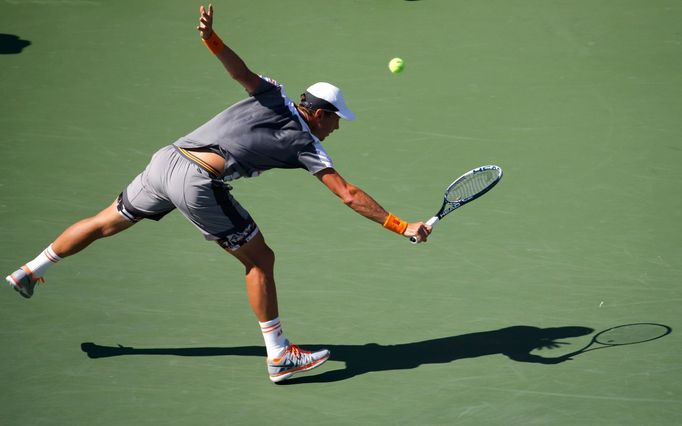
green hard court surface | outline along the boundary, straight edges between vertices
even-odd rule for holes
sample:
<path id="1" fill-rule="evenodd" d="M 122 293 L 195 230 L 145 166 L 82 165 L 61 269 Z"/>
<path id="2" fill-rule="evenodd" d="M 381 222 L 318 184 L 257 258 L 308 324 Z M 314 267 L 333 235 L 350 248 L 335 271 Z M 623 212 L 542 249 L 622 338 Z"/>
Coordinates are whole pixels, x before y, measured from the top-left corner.
<path id="1" fill-rule="evenodd" d="M 357 117 L 324 142 L 340 173 L 405 220 L 425 220 L 437 210 L 444 187 L 466 170 L 484 164 L 500 164 L 506 176 L 492 192 L 441 222 L 426 245 L 415 246 L 350 211 L 305 171 L 273 171 L 235 184 L 234 195 L 252 212 L 278 256 L 277 277 L 284 330 L 295 343 L 333 350 L 329 363 L 280 387 L 268 381 L 258 325 L 246 302 L 241 266 L 198 233 L 178 212 L 159 222 L 146 221 L 53 267 L 34 298 L 26 301 L 5 285 L 0 294 L 0 423 L 4 425 L 246 425 L 310 423 L 328 425 L 669 425 L 682 423 L 682 289 L 682 170 L 682 4 L 676 0 L 474 1 L 445 0 L 217 1 L 215 28 L 255 71 L 282 81 L 293 98 L 315 81 L 328 80 L 340 85 Z M 104 208 L 146 164 L 152 152 L 190 131 L 245 94 L 200 43 L 196 30 L 199 3 L 189 1 L 1 0 L 0 92 L 1 96 L 0 261 L 3 277 L 39 253 L 67 226 Z M 672 333 L 650 342 L 585 352 L 561 363 L 551 361 L 584 347 L 598 331 L 635 322 L 668 326 Z M 406 60 L 405 72 L 392 76 L 386 65 L 396 55 Z"/>

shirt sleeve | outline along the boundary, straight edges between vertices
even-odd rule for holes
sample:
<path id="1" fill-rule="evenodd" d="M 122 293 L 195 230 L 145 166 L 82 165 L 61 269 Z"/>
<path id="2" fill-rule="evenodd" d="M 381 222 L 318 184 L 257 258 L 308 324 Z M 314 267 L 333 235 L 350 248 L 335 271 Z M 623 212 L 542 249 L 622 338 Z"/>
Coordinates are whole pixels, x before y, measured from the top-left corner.
<path id="1" fill-rule="evenodd" d="M 316 141 L 306 146 L 306 148 L 299 153 L 299 160 L 304 167 L 312 174 L 315 174 L 325 169 L 332 168 L 334 167 L 331 159 L 322 146 L 320 142 Z"/>
<path id="2" fill-rule="evenodd" d="M 248 94 L 255 97 L 259 95 L 263 94 L 274 89 L 279 89 L 282 87 L 276 80 L 260 75 L 260 85 L 252 92 Z"/>

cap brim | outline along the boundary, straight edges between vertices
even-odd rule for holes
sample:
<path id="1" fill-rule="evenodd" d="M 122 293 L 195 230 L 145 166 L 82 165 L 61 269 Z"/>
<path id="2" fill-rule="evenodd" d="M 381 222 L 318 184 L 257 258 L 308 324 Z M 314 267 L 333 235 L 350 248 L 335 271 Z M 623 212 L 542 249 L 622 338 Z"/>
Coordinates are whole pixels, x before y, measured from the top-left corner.
<path id="1" fill-rule="evenodd" d="M 355 120 L 356 116 L 355 115 L 352 111 L 347 108 L 343 108 L 335 112 L 339 117 L 349 121 L 351 121 Z"/>

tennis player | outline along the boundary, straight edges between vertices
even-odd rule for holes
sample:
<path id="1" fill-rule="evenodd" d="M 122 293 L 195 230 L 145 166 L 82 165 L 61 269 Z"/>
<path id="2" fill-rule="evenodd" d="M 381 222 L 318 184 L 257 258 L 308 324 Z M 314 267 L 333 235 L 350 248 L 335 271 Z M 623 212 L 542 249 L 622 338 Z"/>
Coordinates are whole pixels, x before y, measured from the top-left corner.
<path id="1" fill-rule="evenodd" d="M 269 169 L 305 169 L 316 177 L 354 211 L 405 237 L 417 236 L 424 242 L 432 229 L 422 222 L 408 223 L 389 213 L 361 189 L 347 182 L 337 171 L 321 143 L 339 127 L 339 119 L 353 120 L 355 116 L 348 107 L 339 88 L 326 82 L 315 83 L 302 94 L 298 105 L 288 98 L 282 85 L 271 79 L 254 74 L 234 51 L 224 44 L 213 30 L 213 8 L 201 5 L 198 30 L 204 43 L 223 65 L 231 77 L 245 88 L 249 96 L 221 112 L 196 130 L 156 152 L 143 172 L 136 177 L 110 206 L 94 216 L 75 223 L 68 228 L 37 257 L 6 277 L 9 284 L 25 298 L 30 298 L 48 268 L 64 258 L 77 253 L 99 238 L 111 236 L 129 228 L 142 219 L 158 220 L 176 208 L 197 227 L 207 240 L 215 241 L 245 266 L 248 299 L 260 325 L 267 351 L 267 366 L 270 378 L 274 382 L 285 380 L 295 373 L 316 368 L 329 358 L 329 350 L 305 351 L 290 343 L 283 331 L 279 316 L 274 274 L 274 254 L 267 244 L 252 217 L 232 196 L 229 182 L 242 177 L 254 177 Z"/>

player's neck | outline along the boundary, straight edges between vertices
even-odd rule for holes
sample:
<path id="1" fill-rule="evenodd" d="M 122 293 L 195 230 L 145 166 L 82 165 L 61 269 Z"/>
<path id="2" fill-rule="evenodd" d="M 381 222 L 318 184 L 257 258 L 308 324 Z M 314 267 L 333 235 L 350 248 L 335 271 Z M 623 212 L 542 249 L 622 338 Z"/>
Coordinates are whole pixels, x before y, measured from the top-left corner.
<path id="1" fill-rule="evenodd" d="M 312 118 L 309 110 L 306 109 L 297 105 L 297 109 L 301 117 L 307 124 L 310 131 L 315 137 L 320 138 L 320 136 L 318 133 L 318 126 L 316 121 L 310 119 Z"/>
<path id="2" fill-rule="evenodd" d="M 309 113 L 306 109 L 301 107 L 298 105 L 296 105 L 297 111 L 298 109 L 299 114 L 308 125 L 310 124 L 310 118 Z"/>

